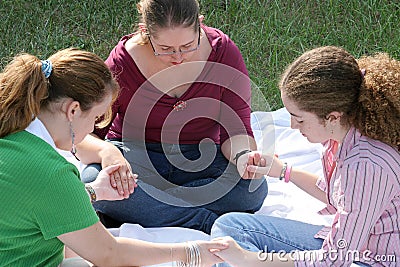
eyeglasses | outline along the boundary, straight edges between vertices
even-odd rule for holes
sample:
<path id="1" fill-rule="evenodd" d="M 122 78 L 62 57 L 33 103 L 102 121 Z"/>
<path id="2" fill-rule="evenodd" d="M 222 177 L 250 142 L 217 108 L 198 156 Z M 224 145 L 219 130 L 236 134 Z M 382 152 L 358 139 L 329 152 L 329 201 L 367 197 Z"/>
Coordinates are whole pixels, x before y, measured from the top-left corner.
<path id="1" fill-rule="evenodd" d="M 156 51 L 151 41 L 151 37 L 152 36 L 148 35 L 149 42 L 151 46 L 155 56 L 169 56 L 174 55 L 178 53 L 183 54 L 193 52 L 199 49 L 200 45 L 200 41 L 201 31 L 199 26 L 199 28 L 198 41 L 196 47 L 180 48 L 177 52 L 175 49 L 171 48 L 172 51 L 162 52 L 161 53 L 157 52 Z"/>

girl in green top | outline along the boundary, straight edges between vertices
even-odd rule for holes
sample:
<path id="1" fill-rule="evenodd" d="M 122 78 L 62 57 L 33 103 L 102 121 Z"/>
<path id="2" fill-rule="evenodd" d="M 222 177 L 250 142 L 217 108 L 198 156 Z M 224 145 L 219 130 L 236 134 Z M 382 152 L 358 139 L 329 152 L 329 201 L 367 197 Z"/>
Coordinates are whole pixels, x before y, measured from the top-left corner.
<path id="1" fill-rule="evenodd" d="M 192 264 L 196 266 L 210 266 L 221 260 L 210 252 L 211 249 L 225 249 L 227 244 L 220 242 L 208 242 L 202 241 L 183 244 L 159 244 L 124 238 L 115 238 L 103 227 L 91 205 L 91 200 L 119 200 L 128 197 L 136 188 L 135 179 L 130 170 L 127 171 L 127 180 L 116 183 L 112 174 L 119 169 L 121 165 L 112 165 L 102 171 L 96 181 L 85 186 L 80 182 L 78 169 L 58 153 L 56 149 L 71 150 L 72 154 L 76 154 L 75 144 L 79 143 L 93 128 L 97 119 L 103 115 L 107 121 L 107 112 L 118 91 L 118 86 L 101 58 L 89 52 L 73 49 L 67 49 L 58 52 L 43 62 L 31 55 L 23 54 L 16 57 L 8 64 L 0 75 L 0 204 L 0 266 L 56 266 L 63 262 L 64 244 L 87 261 L 99 266 L 141 266 L 173 261 Z"/>

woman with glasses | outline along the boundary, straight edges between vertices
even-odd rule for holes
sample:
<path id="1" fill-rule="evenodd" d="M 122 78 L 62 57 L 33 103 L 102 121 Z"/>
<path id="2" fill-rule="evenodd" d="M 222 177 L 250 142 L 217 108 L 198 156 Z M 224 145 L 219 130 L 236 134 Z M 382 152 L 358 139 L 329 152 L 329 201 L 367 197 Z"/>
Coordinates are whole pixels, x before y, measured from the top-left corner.
<path id="1" fill-rule="evenodd" d="M 145 227 L 178 226 L 200 230 L 209 234 L 212 225 L 219 216 L 230 211 L 255 212 L 260 208 L 267 194 L 267 183 L 262 179 L 249 180 L 245 178 L 257 178 L 254 173 L 246 172 L 246 163 L 259 164 L 259 160 L 252 151 L 257 150 L 250 124 L 250 109 L 251 89 L 247 70 L 239 50 L 229 37 L 219 30 L 202 24 L 203 16 L 199 16 L 199 3 L 195 0 L 142 0 L 137 5 L 141 20 L 137 32 L 123 37 L 112 51 L 106 62 L 114 74 L 121 88 L 121 92 L 113 107 L 112 123 L 103 129 L 96 129 L 93 136 L 89 136 L 78 146 L 77 155 L 85 163 L 99 162 L 87 167 L 82 174 L 83 182 L 93 181 L 100 169 L 116 163 L 123 165 L 113 177 L 113 185 L 124 195 L 128 195 L 132 187 L 126 178 L 132 171 L 139 175 L 138 187 L 128 199 L 120 201 L 98 201 L 94 206 L 102 216 L 104 224 L 126 222 L 139 224 Z M 101 141 L 105 138 L 110 142 Z"/>

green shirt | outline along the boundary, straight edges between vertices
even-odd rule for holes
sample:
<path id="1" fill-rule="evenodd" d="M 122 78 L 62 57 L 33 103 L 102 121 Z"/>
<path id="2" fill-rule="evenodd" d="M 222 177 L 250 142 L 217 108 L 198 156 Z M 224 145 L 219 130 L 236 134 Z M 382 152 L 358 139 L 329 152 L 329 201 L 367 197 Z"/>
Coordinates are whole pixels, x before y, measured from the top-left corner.
<path id="1" fill-rule="evenodd" d="M 55 150 L 52 146 L 36 136 L 25 131 L 21 131 L 0 139 L 0 266 L 57 266 L 63 260 L 63 243 L 56 237 L 62 234 L 86 228 L 98 222 L 98 218 L 91 204 L 83 184 L 80 180 L 78 170 Z"/>

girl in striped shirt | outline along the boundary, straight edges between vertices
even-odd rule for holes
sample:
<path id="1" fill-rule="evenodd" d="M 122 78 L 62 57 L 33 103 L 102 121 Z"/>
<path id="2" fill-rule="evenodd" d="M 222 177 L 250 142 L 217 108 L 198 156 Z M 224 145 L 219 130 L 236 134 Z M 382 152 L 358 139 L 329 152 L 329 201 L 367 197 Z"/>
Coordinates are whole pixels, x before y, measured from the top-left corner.
<path id="1" fill-rule="evenodd" d="M 311 142 L 325 144 L 325 151 L 322 159 L 324 174 L 324 178 L 294 168 L 274 157 L 267 155 L 260 155 L 259 166 L 249 165 L 246 170 L 278 177 L 286 182 L 291 181 L 313 196 L 326 203 L 326 208 L 321 213 L 335 215 L 331 227 L 318 226 L 271 216 L 233 213 L 222 216 L 215 223 L 212 230 L 212 237 L 226 239 L 230 244 L 229 249 L 216 253 L 226 261 L 225 266 L 349 266 L 353 264 L 360 266 L 400 266 L 400 72 L 400 62 L 391 58 L 386 54 L 364 57 L 357 60 L 344 49 L 330 46 L 317 48 L 306 52 L 290 65 L 281 78 L 280 87 L 282 100 L 291 117 L 291 127 L 298 130 Z"/>

